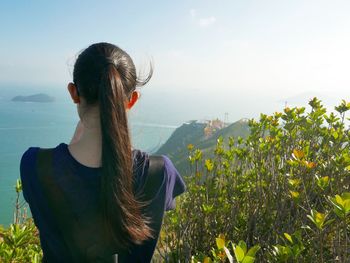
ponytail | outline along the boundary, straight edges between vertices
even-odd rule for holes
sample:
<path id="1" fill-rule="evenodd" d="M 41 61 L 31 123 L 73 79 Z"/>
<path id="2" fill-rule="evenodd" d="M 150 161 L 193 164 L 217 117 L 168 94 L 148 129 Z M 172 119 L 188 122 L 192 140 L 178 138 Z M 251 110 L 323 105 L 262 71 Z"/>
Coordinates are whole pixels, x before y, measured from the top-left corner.
<path id="1" fill-rule="evenodd" d="M 141 214 L 142 204 L 136 200 L 133 191 L 133 162 L 131 144 L 129 133 L 127 116 L 124 103 L 128 99 L 125 93 L 124 88 L 123 81 L 125 81 L 122 70 L 119 72 L 116 65 L 112 63 L 107 63 L 101 75 L 98 92 L 99 102 L 101 131 L 102 135 L 102 164 L 101 187 L 100 200 L 106 233 L 119 248 L 124 249 L 129 248 L 132 243 L 139 244 L 152 236 L 152 231 L 148 225 L 148 220 Z"/>
<path id="2" fill-rule="evenodd" d="M 87 106 L 99 104 L 102 141 L 102 160 L 100 198 L 100 206 L 103 223 L 104 234 L 108 243 L 122 251 L 131 247 L 132 244 L 139 244 L 152 237 L 150 222 L 142 213 L 142 209 L 147 203 L 138 201 L 134 194 L 133 179 L 133 160 L 125 103 L 136 87 L 146 84 L 152 74 L 152 68 L 148 77 L 144 82 L 138 79 L 133 61 L 127 53 L 113 44 L 101 42 L 93 44 L 84 50 L 78 57 L 74 65 L 73 80 L 81 96 L 85 99 Z"/>

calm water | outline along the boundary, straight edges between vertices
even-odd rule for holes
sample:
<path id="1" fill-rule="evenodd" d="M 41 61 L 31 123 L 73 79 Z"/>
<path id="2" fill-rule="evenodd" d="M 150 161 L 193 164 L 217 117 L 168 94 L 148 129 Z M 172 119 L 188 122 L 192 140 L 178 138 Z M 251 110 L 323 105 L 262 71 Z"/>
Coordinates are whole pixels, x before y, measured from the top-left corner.
<path id="1" fill-rule="evenodd" d="M 0 224 L 8 225 L 13 219 L 13 212 L 15 197 L 14 186 L 17 178 L 19 178 L 19 166 L 21 157 L 24 151 L 30 146 L 49 147 L 54 147 L 62 142 L 69 143 L 75 129 L 78 118 L 75 105 L 69 99 L 65 92 L 57 92 L 55 95 L 48 91 L 47 94 L 56 96 L 56 101 L 52 103 L 34 103 L 12 102 L 11 99 L 14 95 L 28 95 L 34 93 L 29 91 L 22 92 L 0 89 L 0 200 Z M 155 118 L 156 110 L 153 111 L 152 118 L 148 118 L 142 113 L 147 112 L 143 107 L 147 107 L 140 102 L 139 105 L 132 110 L 129 114 L 129 120 L 133 146 L 140 149 L 150 152 L 156 150 L 160 145 L 166 141 L 171 134 L 181 123 L 179 120 L 168 118 L 162 118 L 162 114 L 158 112 L 159 118 Z M 148 111 L 153 110 L 148 107 Z"/>

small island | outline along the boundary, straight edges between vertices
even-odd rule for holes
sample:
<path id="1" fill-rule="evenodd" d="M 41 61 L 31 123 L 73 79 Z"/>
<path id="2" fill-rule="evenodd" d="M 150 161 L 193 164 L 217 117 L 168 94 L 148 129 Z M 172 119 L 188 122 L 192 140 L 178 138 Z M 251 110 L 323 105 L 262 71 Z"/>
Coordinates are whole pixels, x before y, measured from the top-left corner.
<path id="1" fill-rule="evenodd" d="M 55 98 L 43 93 L 37 93 L 39 94 L 35 94 L 27 96 L 15 96 L 13 99 L 12 97 L 12 101 L 19 102 L 51 102 L 55 101 Z"/>

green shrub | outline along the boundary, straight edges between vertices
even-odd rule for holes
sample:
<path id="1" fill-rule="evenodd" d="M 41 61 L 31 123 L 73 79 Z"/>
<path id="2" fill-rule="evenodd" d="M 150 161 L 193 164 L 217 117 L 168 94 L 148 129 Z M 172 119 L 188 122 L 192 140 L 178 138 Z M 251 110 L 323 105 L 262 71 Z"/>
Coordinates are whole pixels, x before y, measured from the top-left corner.
<path id="1" fill-rule="evenodd" d="M 37 263 L 41 262 L 42 254 L 39 240 L 36 228 L 31 219 L 26 221 L 20 224 L 13 224 L 7 229 L 0 229 L 0 262 L 26 262 Z"/>
<path id="2" fill-rule="evenodd" d="M 228 240 L 244 240 L 248 247 L 259 245 L 261 249 L 256 256 L 258 262 L 326 262 L 337 260 L 344 263 L 350 257 L 349 236 L 349 223 L 350 201 L 349 196 L 350 170 L 349 129 L 346 125 L 345 112 L 350 109 L 350 103 L 343 102 L 335 108 L 339 116 L 333 113 L 328 114 L 318 99 L 314 98 L 309 103 L 311 110 L 307 113 L 304 107 L 287 108 L 281 113 L 277 112 L 271 116 L 261 114 L 259 121 L 249 120 L 251 135 L 246 139 L 230 137 L 228 142 L 224 142 L 222 137 L 218 137 L 213 157 L 208 157 L 193 145 L 189 145 L 189 159 L 193 173 L 187 177 L 188 191 L 178 200 L 176 210 L 167 214 L 164 220 L 163 232 L 158 247 L 164 258 L 172 262 L 189 262 L 195 258 L 197 262 L 209 256 L 210 260 L 219 261 L 209 253 L 215 246 L 215 237 L 224 234 Z M 225 254 L 221 261 L 226 261 L 230 258 Z"/>
<path id="3" fill-rule="evenodd" d="M 31 218 L 27 218 L 24 203 L 20 203 L 19 198 L 20 194 L 22 190 L 22 186 L 20 180 L 17 180 L 15 188 L 17 194 L 15 206 L 14 221 L 11 225 L 7 228 L 0 226 L 0 262 L 12 262 L 10 263 L 21 262 L 19 263 L 26 262 L 37 263 L 41 262 L 42 256 L 38 231 L 34 224 L 33 220 Z"/>

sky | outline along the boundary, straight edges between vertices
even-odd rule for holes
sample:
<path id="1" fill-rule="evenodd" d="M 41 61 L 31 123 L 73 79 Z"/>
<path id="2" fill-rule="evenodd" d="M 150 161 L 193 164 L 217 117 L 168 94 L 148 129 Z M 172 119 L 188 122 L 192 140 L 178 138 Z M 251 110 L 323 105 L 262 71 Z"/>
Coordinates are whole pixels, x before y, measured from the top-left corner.
<path id="1" fill-rule="evenodd" d="M 167 99 L 177 97 L 180 104 L 186 96 L 186 108 L 200 100 L 204 112 L 218 108 L 222 111 L 234 112 L 239 110 L 242 116 L 265 110 L 272 104 L 281 105 L 287 101 L 304 101 L 313 95 L 334 101 L 349 100 L 350 72 L 350 1 L 330 0 L 274 0 L 225 0 L 129 1 L 19 1 L 0 1 L 0 86 L 47 87 L 58 89 L 64 88 L 72 78 L 71 74 L 75 58 L 78 53 L 92 43 L 104 41 L 118 45 L 131 55 L 141 75 L 147 73 L 149 62 L 154 63 L 154 74 L 148 88 L 155 93 L 164 95 Z"/>

